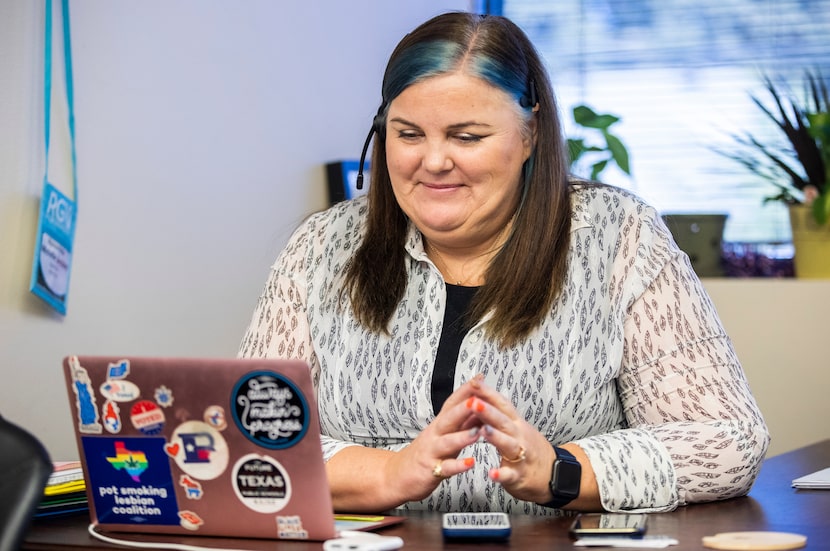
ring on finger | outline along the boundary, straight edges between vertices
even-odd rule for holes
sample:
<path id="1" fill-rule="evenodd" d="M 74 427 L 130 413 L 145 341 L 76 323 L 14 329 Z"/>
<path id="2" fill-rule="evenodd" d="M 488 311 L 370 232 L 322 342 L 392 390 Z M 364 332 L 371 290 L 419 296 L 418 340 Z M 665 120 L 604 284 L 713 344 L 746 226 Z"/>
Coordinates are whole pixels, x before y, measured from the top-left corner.
<path id="1" fill-rule="evenodd" d="M 524 461 L 526 458 L 526 450 L 524 446 L 520 446 L 519 451 L 516 458 L 510 458 L 503 456 L 501 457 L 505 462 L 512 463 L 516 463 Z"/>
<path id="2" fill-rule="evenodd" d="M 432 470 L 432 475 L 437 478 L 441 479 L 445 478 L 442 469 L 442 460 L 439 460 L 435 465 Z"/>

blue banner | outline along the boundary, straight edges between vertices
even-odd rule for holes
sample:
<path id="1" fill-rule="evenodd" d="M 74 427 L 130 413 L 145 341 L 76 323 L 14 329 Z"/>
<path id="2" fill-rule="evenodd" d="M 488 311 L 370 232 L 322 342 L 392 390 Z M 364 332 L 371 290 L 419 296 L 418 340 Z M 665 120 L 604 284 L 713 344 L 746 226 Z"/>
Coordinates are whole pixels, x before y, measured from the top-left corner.
<path id="1" fill-rule="evenodd" d="M 52 70 L 53 0 L 45 0 L 44 105 L 44 127 L 46 167 L 30 287 L 31 292 L 42 299 L 59 313 L 66 315 L 72 259 L 72 253 L 77 213 L 77 186 L 73 87 L 69 14 L 68 0 L 61 0 L 62 13 L 64 77 L 68 115 L 68 124 L 71 155 L 71 182 L 74 199 L 64 194 L 49 182 L 49 165 L 52 95 Z"/>

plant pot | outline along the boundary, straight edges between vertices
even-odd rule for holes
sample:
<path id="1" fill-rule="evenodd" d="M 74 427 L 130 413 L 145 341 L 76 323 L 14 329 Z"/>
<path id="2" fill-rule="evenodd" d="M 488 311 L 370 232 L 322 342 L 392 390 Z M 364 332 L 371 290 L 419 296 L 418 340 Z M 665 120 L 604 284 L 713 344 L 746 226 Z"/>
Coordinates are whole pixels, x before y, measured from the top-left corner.
<path id="1" fill-rule="evenodd" d="M 794 261 L 796 278 L 802 278 L 823 279 L 830 278 L 830 224 L 819 226 L 813 217 L 810 209 L 803 205 L 790 205 L 789 210 L 793 244 L 795 250 Z"/>
<path id="2" fill-rule="evenodd" d="M 718 214 L 694 213 L 686 214 L 673 213 L 662 215 L 679 248 L 689 256 L 692 266 L 699 277 L 722 277 L 724 273 L 722 258 L 722 245 L 723 235 L 727 214 Z"/>

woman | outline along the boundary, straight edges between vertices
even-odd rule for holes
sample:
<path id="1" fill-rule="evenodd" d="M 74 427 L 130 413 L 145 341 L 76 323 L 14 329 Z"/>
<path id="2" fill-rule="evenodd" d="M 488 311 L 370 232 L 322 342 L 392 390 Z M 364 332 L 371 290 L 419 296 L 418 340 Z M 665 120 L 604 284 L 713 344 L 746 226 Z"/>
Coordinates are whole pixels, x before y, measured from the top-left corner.
<path id="1" fill-rule="evenodd" d="M 295 233 L 273 268 L 240 350 L 240 356 L 299 357 L 309 362 L 317 391 L 324 455 L 336 510 L 381 511 L 399 507 L 439 510 L 497 510 L 543 514 L 559 509 L 667 511 L 684 504 L 745 494 L 753 483 L 770 438 L 734 351 L 701 284 L 655 211 L 625 191 L 570 179 L 551 85 L 536 51 L 520 29 L 504 18 L 451 12 L 428 21 L 406 36 L 391 55 L 383 81 L 381 106 L 375 119 L 372 182 L 368 195 L 311 216 Z"/>

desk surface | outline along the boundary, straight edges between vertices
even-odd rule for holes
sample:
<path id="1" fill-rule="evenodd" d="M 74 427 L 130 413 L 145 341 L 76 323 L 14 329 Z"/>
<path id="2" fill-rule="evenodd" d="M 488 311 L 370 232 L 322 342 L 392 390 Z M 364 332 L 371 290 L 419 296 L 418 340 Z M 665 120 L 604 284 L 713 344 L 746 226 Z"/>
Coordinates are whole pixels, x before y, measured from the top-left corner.
<path id="1" fill-rule="evenodd" d="M 758 530 L 800 533 L 808 537 L 808 549 L 825 548 L 830 541 L 830 490 L 794 490 L 790 485 L 792 479 L 830 466 L 830 439 L 771 458 L 764 462 L 759 478 L 748 496 L 714 503 L 685 507 L 671 513 L 650 515 L 648 533 L 667 535 L 677 538 L 681 544 L 667 548 L 672 550 L 701 549 L 701 537 L 721 532 Z M 38 520 L 32 527 L 23 546 L 27 550 L 42 550 L 55 549 L 74 550 L 115 548 L 93 538 L 87 534 L 88 516 L 82 515 L 60 519 Z M 552 549 L 571 545 L 568 533 L 570 518 L 543 518 L 514 515 L 511 519 L 513 530 L 509 543 L 475 544 L 475 548 L 483 551 L 489 549 Z M 440 527 L 440 513 L 412 514 L 403 524 L 385 529 L 382 534 L 402 536 L 407 550 L 461 549 L 466 545 L 459 543 L 444 543 Z M 277 542 L 270 540 L 246 540 L 202 537 L 157 537 L 146 535 L 141 537 L 142 542 L 167 541 L 209 547 L 261 550 L 283 549 L 287 551 L 320 550 L 321 542 Z"/>

